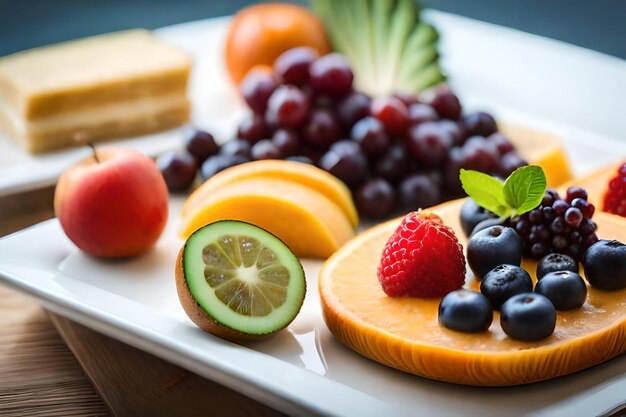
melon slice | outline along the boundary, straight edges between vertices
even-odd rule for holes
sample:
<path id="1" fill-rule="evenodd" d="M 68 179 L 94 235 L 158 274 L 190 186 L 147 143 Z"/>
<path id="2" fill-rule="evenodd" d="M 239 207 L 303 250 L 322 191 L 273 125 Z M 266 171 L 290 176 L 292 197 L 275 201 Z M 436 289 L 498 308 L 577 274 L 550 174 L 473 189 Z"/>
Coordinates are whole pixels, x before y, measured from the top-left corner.
<path id="1" fill-rule="evenodd" d="M 196 207 L 203 204 L 203 200 L 221 188 L 239 181 L 254 178 L 263 178 L 287 180 L 306 186 L 322 194 L 340 207 L 355 228 L 359 224 L 359 219 L 350 191 L 345 184 L 334 176 L 314 166 L 297 162 L 277 160 L 265 160 L 246 163 L 225 170 L 212 177 L 204 183 L 189 196 L 182 209 L 182 215 L 185 216 Z"/>
<path id="2" fill-rule="evenodd" d="M 368 230 L 349 242 L 325 263 L 319 274 L 319 290 L 324 318 L 329 329 L 343 343 L 368 358 L 409 373 L 441 381 L 480 386 L 505 386 L 522 384 L 545 380 L 581 370 L 610 359 L 626 351 L 626 290 L 604 291 L 589 286 L 587 302 L 580 309 L 558 313 L 556 330 L 552 336 L 539 342 L 521 342 L 508 338 L 499 325 L 499 313 L 495 311 L 493 323 L 487 332 L 476 334 L 459 333 L 440 326 L 437 320 L 439 299 L 392 298 L 385 295 L 377 279 L 376 272 L 383 246 L 402 219 L 395 219 Z M 600 237 L 626 241 L 626 220 L 599 212 L 593 219 L 598 223 Z M 462 244 L 467 244 L 459 223 L 459 213 L 463 200 L 457 200 L 429 209 L 440 215 L 446 224 L 453 227 Z M 522 266 L 534 276 L 536 261 L 525 259 Z M 473 289 L 479 289 L 473 277 L 466 284 Z"/>
<path id="3" fill-rule="evenodd" d="M 261 177 L 242 180 L 219 188 L 202 200 L 201 204 L 195 207 L 182 218 L 181 236 L 186 238 L 202 226 L 220 220 L 238 220 L 250 223 L 265 229 L 283 240 L 296 255 L 302 257 L 327 258 L 355 235 L 353 226 L 340 207 L 321 193 L 303 185 L 289 181 Z"/>

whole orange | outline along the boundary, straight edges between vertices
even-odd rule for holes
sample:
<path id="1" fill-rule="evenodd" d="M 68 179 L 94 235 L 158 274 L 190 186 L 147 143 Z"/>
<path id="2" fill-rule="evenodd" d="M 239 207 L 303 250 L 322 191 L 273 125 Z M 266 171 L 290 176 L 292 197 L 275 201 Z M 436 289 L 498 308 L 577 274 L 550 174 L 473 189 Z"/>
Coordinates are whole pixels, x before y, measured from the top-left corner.
<path id="1" fill-rule="evenodd" d="M 331 49 L 321 21 L 307 9 L 296 5 L 280 3 L 270 3 L 254 5 L 243 9 L 235 15 L 230 25 L 227 35 L 225 49 L 225 58 L 228 71 L 233 81 L 239 84 L 250 69 L 257 65 L 266 65 L 271 66 L 276 58 L 283 52 L 289 49 L 300 46 L 307 46 L 316 49 L 320 55 L 328 53 Z"/>

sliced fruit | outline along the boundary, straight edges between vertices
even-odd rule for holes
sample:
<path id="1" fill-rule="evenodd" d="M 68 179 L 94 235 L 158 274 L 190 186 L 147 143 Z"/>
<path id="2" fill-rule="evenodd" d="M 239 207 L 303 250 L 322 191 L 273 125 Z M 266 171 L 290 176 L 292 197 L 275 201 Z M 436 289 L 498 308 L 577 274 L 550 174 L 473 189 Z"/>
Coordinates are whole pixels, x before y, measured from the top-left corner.
<path id="1" fill-rule="evenodd" d="M 533 165 L 538 165 L 542 167 L 545 173 L 548 185 L 554 187 L 558 186 L 572 178 L 571 170 L 563 147 L 559 139 L 550 133 L 534 130 L 516 125 L 499 123 L 500 130 L 511 142 L 520 156 Z"/>
<path id="2" fill-rule="evenodd" d="M 439 299 L 399 298 L 388 297 L 381 288 L 376 275 L 378 257 L 387 241 L 402 219 L 395 219 L 362 233 L 339 250 L 323 266 L 319 275 L 319 289 L 324 318 L 329 329 L 339 340 L 362 355 L 391 367 L 428 378 L 462 384 L 489 386 L 516 385 L 549 379 L 581 370 L 610 359 L 626 351 L 626 290 L 604 291 L 589 286 L 587 302 L 579 309 L 559 312 L 553 336 L 537 342 L 520 342 L 507 337 L 500 325 L 499 312 L 494 313 L 493 323 L 486 332 L 471 334 L 456 332 L 439 325 L 437 320 Z M 626 241 L 626 221 L 616 216 L 598 212 L 597 221 L 601 238 Z M 461 243 L 466 244 L 459 220 L 459 212 L 464 200 L 457 200 L 429 209 L 441 217 L 445 223 L 453 228 Z M 534 275 L 536 261 L 524 259 L 522 266 Z M 471 279 L 467 286 L 475 291 L 478 287 L 478 281 Z"/>
<path id="3" fill-rule="evenodd" d="M 354 230 L 347 217 L 338 205 L 319 192 L 294 182 L 268 178 L 250 178 L 220 187 L 204 199 L 183 217 L 181 235 L 186 238 L 199 228 L 214 221 L 228 219 L 245 221 L 266 229 L 280 238 L 299 256 L 325 258 L 333 253 L 354 235 Z"/>
<path id="4" fill-rule="evenodd" d="M 192 321 L 206 331 L 231 340 L 264 337 L 285 327 L 296 317 L 303 303 L 306 290 L 306 283 L 303 269 L 298 259 L 282 241 L 270 233 L 254 225 L 236 221 L 219 221 L 203 227 L 191 235 L 179 253 L 176 266 L 176 279 L 177 289 L 182 306 Z"/>
<path id="5" fill-rule="evenodd" d="M 438 34 L 433 27 L 420 21 L 419 14 L 419 6 L 413 0 L 381 1 L 352 1 L 312 0 L 313 8 L 323 21 L 335 50 L 345 55 L 351 62 L 355 73 L 357 89 L 374 96 L 385 96 L 398 92 L 417 93 L 428 87 L 439 83 L 445 79 L 438 64 L 438 52 L 437 48 Z"/>
<path id="6" fill-rule="evenodd" d="M 192 193 L 185 202 L 182 209 L 182 215 L 185 216 L 218 190 L 223 187 L 241 180 L 253 178 L 265 178 L 292 181 L 310 188 L 320 193 L 339 206 L 355 228 L 358 224 L 359 219 L 349 190 L 344 183 L 332 175 L 320 169 L 308 164 L 288 161 L 274 160 L 265 160 L 246 163 L 225 170 L 213 176 Z"/>

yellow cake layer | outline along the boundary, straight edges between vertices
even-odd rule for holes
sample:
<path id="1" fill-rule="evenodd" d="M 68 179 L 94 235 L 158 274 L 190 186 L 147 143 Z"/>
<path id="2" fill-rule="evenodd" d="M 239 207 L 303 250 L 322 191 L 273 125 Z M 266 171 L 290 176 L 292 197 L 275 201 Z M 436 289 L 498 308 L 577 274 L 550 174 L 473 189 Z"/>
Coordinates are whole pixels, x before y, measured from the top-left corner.
<path id="1" fill-rule="evenodd" d="M 38 153 L 105 140 L 145 134 L 179 126 L 189 120 L 191 106 L 186 96 L 182 94 L 170 94 L 159 97 L 142 98 L 50 116 L 33 121 L 28 121 L 18 118 L 8 107 L 0 108 L 0 127 L 16 140 L 29 152 Z"/>
<path id="2" fill-rule="evenodd" d="M 13 109 L 14 113 L 24 119 L 33 120 L 88 107 L 94 107 L 132 99 L 178 93 L 185 94 L 192 61 L 186 52 L 161 41 L 146 30 L 138 29 L 96 36 L 21 52 L 0 59 L 0 103 Z"/>

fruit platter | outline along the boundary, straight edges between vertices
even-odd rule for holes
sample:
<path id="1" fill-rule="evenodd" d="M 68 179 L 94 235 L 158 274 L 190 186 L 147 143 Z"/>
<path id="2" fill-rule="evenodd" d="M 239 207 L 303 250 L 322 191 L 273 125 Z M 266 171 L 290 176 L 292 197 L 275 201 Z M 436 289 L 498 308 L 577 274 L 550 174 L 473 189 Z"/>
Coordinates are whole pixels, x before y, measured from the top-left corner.
<path id="1" fill-rule="evenodd" d="M 626 145 L 618 140 L 619 125 L 594 130 L 595 122 L 571 110 L 528 112 L 522 87 L 504 87 L 514 75 L 489 73 L 487 80 L 466 53 L 467 42 L 478 41 L 507 57 L 493 37 L 507 40 L 513 49 L 561 54 L 567 62 L 578 56 L 567 47 L 441 13 L 425 11 L 409 0 L 354 2 L 313 0 L 308 8 L 280 3 L 249 6 L 230 18 L 195 22 L 149 32 L 129 31 L 35 50 L 0 59 L 10 124 L 0 137 L 5 146 L 49 165 L 28 185 L 55 180 L 55 218 L 0 240 L 0 282 L 37 298 L 46 308 L 200 374 L 291 415 L 602 415 L 623 404 L 626 384 Z M 95 51 L 109 52 L 113 65 L 105 70 L 87 65 L 69 78 L 51 66 L 49 81 L 37 84 L 37 69 L 22 72 L 31 63 L 83 60 Z M 566 106 L 559 94 L 548 88 L 545 101 Z M 623 69 L 607 76 L 604 82 L 620 83 Z M 551 73 L 541 70 L 525 78 L 534 81 Z M 576 86 L 577 73 L 566 80 Z"/>

